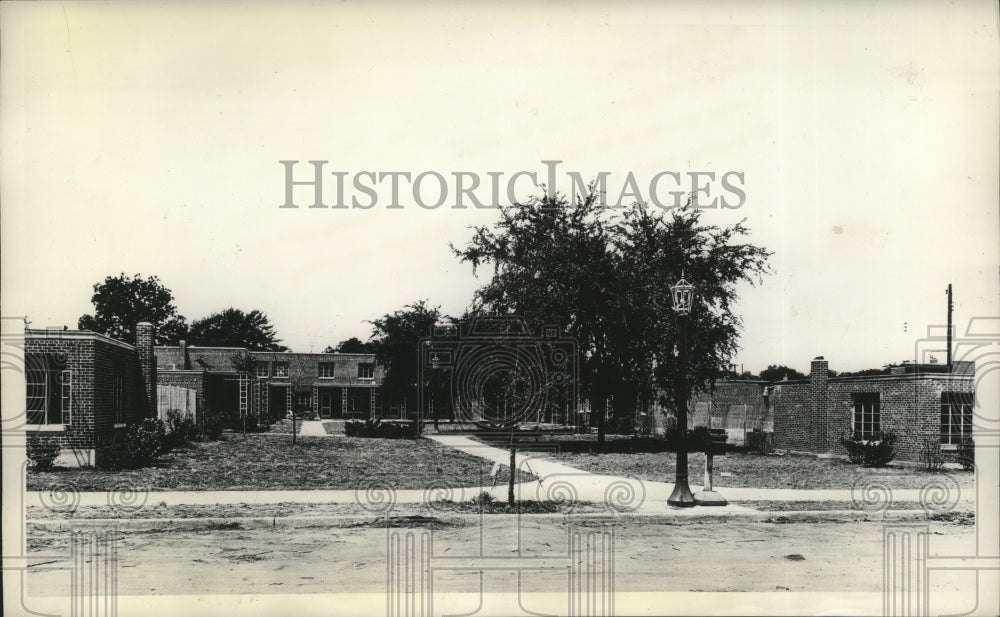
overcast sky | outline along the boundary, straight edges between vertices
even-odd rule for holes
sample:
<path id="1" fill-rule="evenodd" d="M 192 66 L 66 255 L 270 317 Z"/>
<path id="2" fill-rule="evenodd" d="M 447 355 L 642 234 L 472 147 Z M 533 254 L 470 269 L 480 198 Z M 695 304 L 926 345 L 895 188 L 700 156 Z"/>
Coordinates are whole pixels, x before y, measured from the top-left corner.
<path id="1" fill-rule="evenodd" d="M 34 328 L 75 323 L 90 307 L 91 286 L 111 273 L 157 274 L 174 293 L 178 310 L 191 321 L 230 306 L 266 311 L 284 342 L 297 351 L 318 351 L 349 336 L 368 337 L 368 320 L 424 297 L 451 314 L 462 312 L 479 283 L 448 249 L 469 239 L 469 227 L 496 219 L 492 209 L 420 208 L 403 188 L 400 209 L 284 209 L 284 160 L 301 160 L 295 171 L 310 175 L 305 160 L 328 160 L 327 170 L 422 173 L 545 171 L 543 160 L 561 160 L 560 171 L 577 171 L 585 179 L 607 170 L 609 193 L 617 193 L 630 171 L 642 185 L 659 171 L 742 171 L 746 199 L 737 209 L 705 210 L 705 221 L 729 226 L 746 217 L 752 241 L 773 251 L 773 275 L 740 295 L 744 328 L 737 362 L 753 372 L 780 362 L 807 372 L 810 358 L 823 354 L 837 370 L 862 369 L 914 357 L 914 345 L 930 325 L 944 324 L 946 284 L 954 283 L 958 330 L 973 316 L 997 316 L 998 309 L 998 19 L 994 3 L 816 3 L 735 2 L 706 9 L 685 4 L 507 6 L 478 8 L 433 3 L 408 12 L 394 6 L 256 4 L 2 3 L 2 314 L 28 315 Z M 306 206 L 309 187 L 294 194 Z"/>

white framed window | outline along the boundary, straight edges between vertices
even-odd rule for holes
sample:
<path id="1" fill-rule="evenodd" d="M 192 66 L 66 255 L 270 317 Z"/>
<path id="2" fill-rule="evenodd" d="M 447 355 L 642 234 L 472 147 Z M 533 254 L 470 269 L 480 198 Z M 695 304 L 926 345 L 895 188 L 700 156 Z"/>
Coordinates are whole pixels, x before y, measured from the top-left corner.
<path id="1" fill-rule="evenodd" d="M 335 363 L 331 362 L 325 362 L 323 363 L 319 363 L 318 373 L 320 378 L 335 378 Z"/>
<path id="2" fill-rule="evenodd" d="M 853 393 L 854 411 L 852 421 L 853 434 L 863 440 L 873 439 L 881 432 L 880 417 L 880 398 L 879 393 Z"/>
<path id="3" fill-rule="evenodd" d="M 941 397 L 940 440 L 943 445 L 959 445 L 966 437 L 971 438 L 972 434 L 974 395 L 971 393 L 943 392 Z"/>
<path id="4" fill-rule="evenodd" d="M 60 362 L 51 354 L 27 354 L 25 375 L 26 383 L 26 404 L 27 424 L 38 426 L 51 426 L 56 427 L 70 424 L 72 419 L 72 370 L 64 369 L 65 361 Z"/>
<path id="5" fill-rule="evenodd" d="M 289 367 L 288 362 L 273 362 L 274 373 L 274 377 L 288 377 L 289 371 Z"/>
<path id="6" fill-rule="evenodd" d="M 358 378 L 364 380 L 374 380 L 374 363 L 358 363 Z"/>
<path id="7" fill-rule="evenodd" d="M 62 424 L 67 425 L 71 424 L 72 418 L 72 370 L 66 370 L 59 371 L 60 395 L 60 408 Z"/>
<path id="8" fill-rule="evenodd" d="M 255 369 L 255 374 L 257 378 L 265 378 L 269 377 L 269 367 L 267 362 L 261 362 L 256 364 Z"/>

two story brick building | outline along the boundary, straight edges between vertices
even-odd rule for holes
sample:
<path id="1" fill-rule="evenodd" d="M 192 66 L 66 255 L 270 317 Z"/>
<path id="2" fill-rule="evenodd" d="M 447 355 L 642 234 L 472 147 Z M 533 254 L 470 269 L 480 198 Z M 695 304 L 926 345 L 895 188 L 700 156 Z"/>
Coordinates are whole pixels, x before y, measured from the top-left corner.
<path id="1" fill-rule="evenodd" d="M 104 335 L 87 331 L 26 329 L 24 333 L 24 351 L 26 394 L 25 428 L 26 440 L 55 442 L 61 446 L 59 464 L 71 466 L 95 465 L 99 454 L 100 444 L 109 441 L 127 425 L 155 415 L 154 400 L 156 389 L 156 361 L 153 352 L 153 325 L 141 322 L 137 327 L 137 342 L 134 346 Z"/>
<path id="2" fill-rule="evenodd" d="M 388 401 L 382 401 L 378 391 L 384 373 L 371 354 L 266 352 L 233 347 L 206 347 L 190 346 L 182 342 L 176 346 L 157 346 L 155 350 L 159 371 L 159 383 L 194 389 L 198 394 L 199 406 L 207 415 L 241 413 L 253 415 L 263 421 L 283 418 L 289 410 L 311 411 L 321 418 L 395 417 L 403 413 Z"/>

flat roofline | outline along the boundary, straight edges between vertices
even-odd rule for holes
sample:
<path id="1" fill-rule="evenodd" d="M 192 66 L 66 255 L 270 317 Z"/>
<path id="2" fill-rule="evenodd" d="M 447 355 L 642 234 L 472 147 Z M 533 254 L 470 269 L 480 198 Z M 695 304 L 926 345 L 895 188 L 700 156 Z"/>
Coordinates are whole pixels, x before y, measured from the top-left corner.
<path id="1" fill-rule="evenodd" d="M 67 330 L 45 329 L 25 329 L 25 339 L 31 338 L 40 339 L 77 340 L 92 340 L 99 341 L 118 346 L 125 349 L 135 351 L 136 347 L 107 335 L 86 330 Z"/>

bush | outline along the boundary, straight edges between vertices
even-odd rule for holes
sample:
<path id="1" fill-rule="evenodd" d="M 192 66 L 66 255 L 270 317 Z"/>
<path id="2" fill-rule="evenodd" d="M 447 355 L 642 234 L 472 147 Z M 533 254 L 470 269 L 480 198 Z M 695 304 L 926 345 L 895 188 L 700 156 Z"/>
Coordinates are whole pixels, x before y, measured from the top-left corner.
<path id="1" fill-rule="evenodd" d="M 704 452 L 711 443 L 711 434 L 709 428 L 701 425 L 692 429 L 687 429 L 687 452 Z M 679 436 L 679 431 L 676 426 L 668 428 L 665 438 L 668 450 L 676 452 L 678 448 Z"/>
<path id="2" fill-rule="evenodd" d="M 772 453 L 774 449 L 773 440 L 773 433 L 755 429 L 754 431 L 746 433 L 746 448 L 748 452 L 759 454 L 768 454 Z"/>
<path id="3" fill-rule="evenodd" d="M 202 437 L 211 441 L 216 441 L 220 440 L 225 426 L 222 418 L 213 415 L 205 420 L 201 428 L 201 435 Z"/>
<path id="4" fill-rule="evenodd" d="M 637 430 L 638 434 L 643 437 L 648 437 L 652 436 L 654 425 L 654 412 L 650 411 L 651 412 L 644 412 L 639 415 Z"/>
<path id="5" fill-rule="evenodd" d="M 110 440 L 98 446 L 98 467 L 110 470 L 131 469 L 146 466 L 152 463 L 158 455 L 165 451 L 166 441 L 166 431 L 164 423 L 158 419 L 146 419 L 141 424 L 128 426 L 125 430 L 114 432 Z"/>
<path id="6" fill-rule="evenodd" d="M 419 422 L 415 421 L 385 422 L 371 419 L 364 421 L 345 421 L 345 435 L 351 437 L 398 439 L 416 439 L 420 433 Z"/>
<path id="7" fill-rule="evenodd" d="M 26 443 L 26 453 L 29 460 L 32 461 L 34 470 L 39 471 L 46 471 L 50 470 L 61 449 L 58 443 L 52 440 L 40 439 L 31 439 L 29 438 Z"/>
<path id="8" fill-rule="evenodd" d="M 178 410 L 172 409 L 167 411 L 166 422 L 166 435 L 164 443 L 164 451 L 168 451 L 186 444 L 198 438 L 199 434 L 198 428 L 191 416 L 183 414 Z"/>
<path id="9" fill-rule="evenodd" d="M 971 437 L 964 437 L 962 441 L 958 446 L 957 451 L 958 457 L 958 461 L 962 466 L 964 470 L 969 471 L 973 470 L 975 466 L 975 455 L 974 442 Z"/>
<path id="10" fill-rule="evenodd" d="M 635 433 L 637 428 L 634 422 L 631 418 L 623 418 L 614 417 L 606 419 L 604 428 L 606 434 L 623 435 L 630 435 Z"/>
<path id="11" fill-rule="evenodd" d="M 840 440 L 842 445 L 847 452 L 849 460 L 852 464 L 862 464 L 864 461 L 864 443 L 859 437 L 854 435 L 850 436 L 843 435 Z"/>
<path id="12" fill-rule="evenodd" d="M 849 437 L 841 436 L 841 443 L 847 451 L 850 461 L 855 464 L 862 464 L 868 467 L 884 467 L 895 458 L 894 449 L 897 439 L 893 432 L 881 432 L 876 434 L 870 440 L 864 440 L 856 434 Z"/>
<path id="13" fill-rule="evenodd" d="M 926 439 L 922 445 L 921 450 L 921 462 L 923 470 L 934 472 L 938 472 L 942 470 L 944 466 L 945 460 L 941 450 L 941 446 L 938 440 L 934 439 Z"/>

